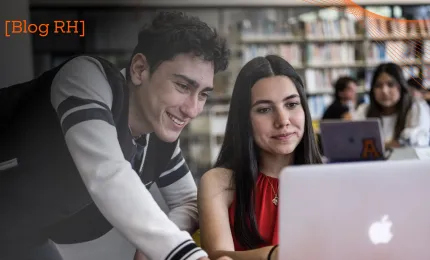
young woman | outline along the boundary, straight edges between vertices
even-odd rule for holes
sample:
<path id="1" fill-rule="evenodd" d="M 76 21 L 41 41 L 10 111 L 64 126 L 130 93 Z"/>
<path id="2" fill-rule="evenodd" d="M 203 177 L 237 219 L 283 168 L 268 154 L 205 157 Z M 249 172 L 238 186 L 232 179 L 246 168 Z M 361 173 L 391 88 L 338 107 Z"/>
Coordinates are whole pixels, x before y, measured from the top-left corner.
<path id="1" fill-rule="evenodd" d="M 375 71 L 371 82 L 370 99 L 370 104 L 364 104 L 360 105 L 353 116 L 354 119 L 362 119 L 374 117 L 381 119 L 384 137 L 386 143 L 386 147 L 399 147 L 403 145 L 420 146 L 426 146 L 430 144 L 430 111 L 419 104 L 411 94 L 409 90 L 401 68 L 397 64 L 391 63 L 386 63 L 378 66 Z"/>
<path id="2" fill-rule="evenodd" d="M 322 119 L 349 119 L 349 113 L 354 110 L 356 105 L 357 99 L 357 85 L 356 81 L 352 78 L 347 76 L 344 76 L 339 78 L 336 82 L 334 86 L 335 90 L 335 98 L 333 102 L 327 109 L 324 113 Z"/>
<path id="3" fill-rule="evenodd" d="M 200 180 L 198 198 L 200 221 L 200 235 L 202 247 L 213 258 L 225 255 L 235 260 L 269 259 L 274 260 L 278 259 L 278 178 L 281 169 L 291 164 L 316 164 L 322 161 L 315 140 L 304 88 L 302 81 L 292 66 L 280 57 L 274 56 L 254 58 L 243 67 L 238 76 L 233 91 L 224 140 L 215 168 L 205 173 Z"/>

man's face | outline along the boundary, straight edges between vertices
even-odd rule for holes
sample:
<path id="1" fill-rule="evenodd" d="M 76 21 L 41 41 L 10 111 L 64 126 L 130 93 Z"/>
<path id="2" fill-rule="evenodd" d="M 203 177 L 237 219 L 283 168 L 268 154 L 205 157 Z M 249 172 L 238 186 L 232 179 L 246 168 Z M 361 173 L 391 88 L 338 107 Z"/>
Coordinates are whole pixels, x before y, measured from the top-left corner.
<path id="1" fill-rule="evenodd" d="M 149 73 L 149 68 L 143 55 L 134 58 L 131 68 L 131 78 L 135 88 L 134 102 L 140 118 L 162 140 L 168 142 L 173 142 L 178 138 L 182 130 L 190 121 L 201 113 L 208 96 L 213 89 L 214 69 L 212 62 L 205 61 L 198 57 L 188 54 L 180 54 L 171 60 L 162 62 L 152 74 Z"/>

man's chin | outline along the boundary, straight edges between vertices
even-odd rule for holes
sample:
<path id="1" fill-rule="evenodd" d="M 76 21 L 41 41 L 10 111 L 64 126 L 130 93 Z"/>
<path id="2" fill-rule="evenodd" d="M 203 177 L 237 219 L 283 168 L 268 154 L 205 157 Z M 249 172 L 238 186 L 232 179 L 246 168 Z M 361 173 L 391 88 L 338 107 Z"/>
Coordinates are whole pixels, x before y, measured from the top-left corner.
<path id="1" fill-rule="evenodd" d="M 175 142 L 179 137 L 181 132 L 167 131 L 156 131 L 155 133 L 159 139 L 165 142 L 172 143 L 170 142 Z"/>

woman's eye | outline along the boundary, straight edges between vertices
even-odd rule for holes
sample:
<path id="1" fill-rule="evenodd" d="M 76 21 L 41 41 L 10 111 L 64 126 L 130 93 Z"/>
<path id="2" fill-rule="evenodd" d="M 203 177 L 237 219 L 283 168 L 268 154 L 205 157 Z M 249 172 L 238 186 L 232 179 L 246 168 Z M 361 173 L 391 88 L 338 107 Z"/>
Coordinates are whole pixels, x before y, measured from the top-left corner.
<path id="1" fill-rule="evenodd" d="M 270 108 L 260 108 L 256 111 L 259 113 L 266 113 L 270 111 Z"/>
<path id="2" fill-rule="evenodd" d="M 289 103 L 288 102 L 287 107 L 291 108 L 294 108 L 300 104 L 296 102 L 294 103 Z"/>

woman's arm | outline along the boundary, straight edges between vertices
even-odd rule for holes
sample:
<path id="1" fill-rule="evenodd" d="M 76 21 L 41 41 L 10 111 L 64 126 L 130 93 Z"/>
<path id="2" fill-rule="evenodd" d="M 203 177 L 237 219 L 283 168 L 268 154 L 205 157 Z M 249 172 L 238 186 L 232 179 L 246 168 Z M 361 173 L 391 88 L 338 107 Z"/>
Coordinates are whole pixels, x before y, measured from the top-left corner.
<path id="1" fill-rule="evenodd" d="M 234 198 L 234 192 L 231 185 L 232 171 L 220 168 L 215 168 L 205 173 L 200 180 L 198 192 L 198 200 L 200 227 L 200 235 L 202 247 L 209 255 L 209 258 L 214 259 L 222 256 L 226 256 L 230 257 L 234 260 L 266 260 L 269 253 L 272 248 L 271 246 L 247 251 L 235 251 L 233 239 L 230 227 L 228 209 Z M 277 256 L 277 249 L 275 252 L 273 256 Z M 276 260 L 276 258 L 272 257 L 272 260 Z"/>
<path id="2" fill-rule="evenodd" d="M 417 145 L 424 146 L 422 145 L 428 146 L 430 142 L 430 107 L 424 102 L 419 102 L 415 101 L 410 110 L 407 117 L 407 125 L 403 131 L 402 130 L 401 139 L 405 140 L 409 140 L 409 145 L 413 145 L 413 146 Z"/>

